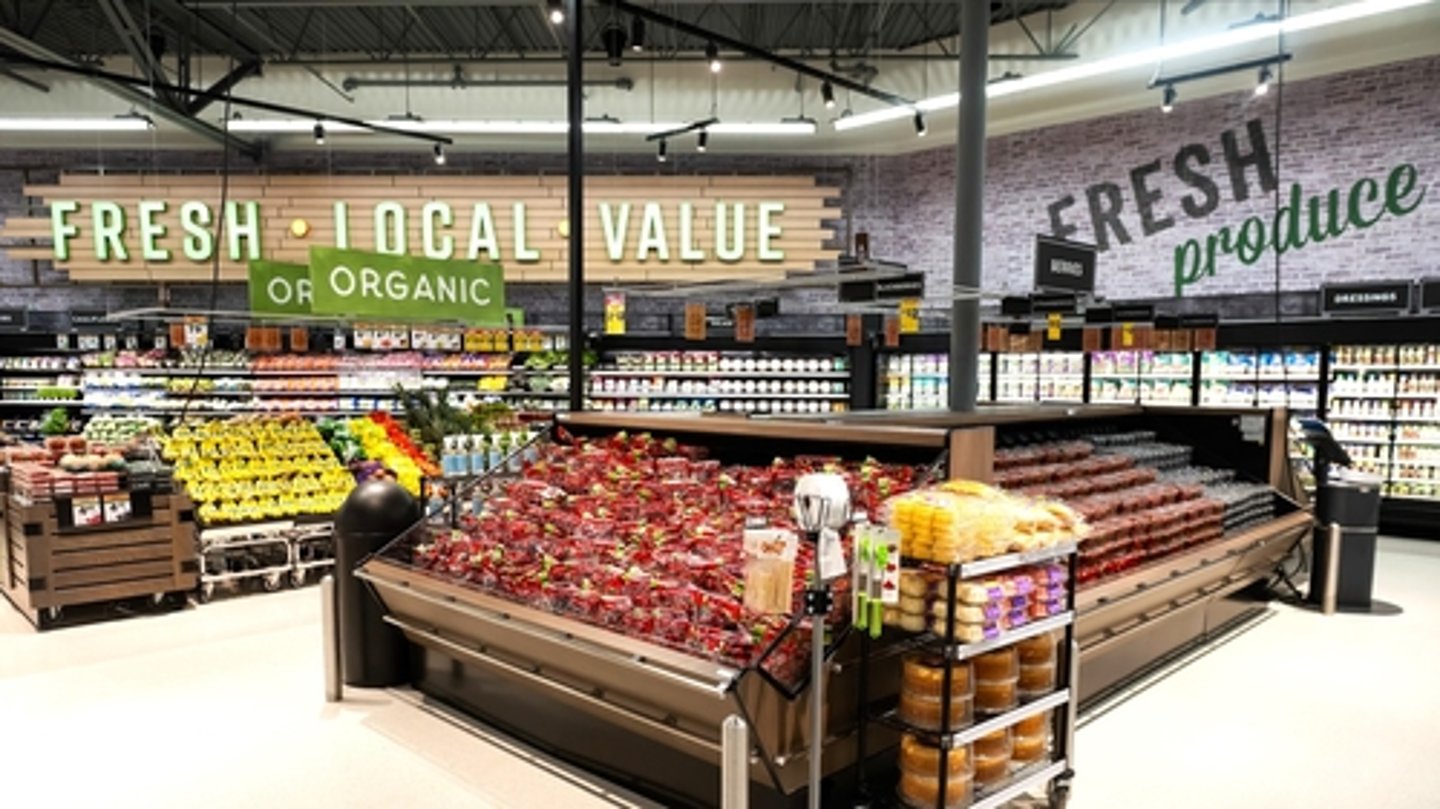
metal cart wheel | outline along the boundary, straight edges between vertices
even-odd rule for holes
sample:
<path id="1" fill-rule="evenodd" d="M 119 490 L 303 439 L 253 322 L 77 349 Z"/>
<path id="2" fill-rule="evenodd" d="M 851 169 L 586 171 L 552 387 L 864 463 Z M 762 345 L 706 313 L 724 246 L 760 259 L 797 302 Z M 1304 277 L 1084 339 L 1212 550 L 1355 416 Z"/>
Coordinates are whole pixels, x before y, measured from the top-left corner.
<path id="1" fill-rule="evenodd" d="M 215 588 L 214 583 L 203 583 L 200 587 L 198 595 L 198 601 L 202 604 L 208 603 L 213 599 Z"/>
<path id="2" fill-rule="evenodd" d="M 1068 778 L 1057 778 L 1050 783 L 1048 790 L 1049 809 L 1063 809 L 1067 806 L 1070 795 L 1071 785 Z"/>
<path id="3" fill-rule="evenodd" d="M 163 592 L 158 592 L 151 595 L 151 604 L 158 607 L 166 603 L 167 594 Z"/>
<path id="4" fill-rule="evenodd" d="M 297 588 L 304 586 L 307 579 L 307 571 L 303 569 L 298 569 L 290 572 L 290 578 L 292 585 Z"/>
<path id="5" fill-rule="evenodd" d="M 284 572 L 266 575 L 263 580 L 263 587 L 266 592 L 275 592 L 281 590 L 284 584 Z"/>

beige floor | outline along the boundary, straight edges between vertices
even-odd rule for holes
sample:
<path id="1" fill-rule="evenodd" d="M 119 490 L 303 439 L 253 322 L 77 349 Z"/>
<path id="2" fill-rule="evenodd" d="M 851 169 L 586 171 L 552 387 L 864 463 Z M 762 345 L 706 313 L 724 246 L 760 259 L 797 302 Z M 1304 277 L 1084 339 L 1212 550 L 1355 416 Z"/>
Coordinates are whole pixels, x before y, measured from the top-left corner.
<path id="1" fill-rule="evenodd" d="M 185 612 L 36 634 L 11 609 L 0 609 L 0 806 L 60 808 L 275 807 L 595 807 L 648 805 L 503 738 L 450 722 L 387 692 L 353 692 L 342 706 L 322 702 L 317 592 L 313 589 L 219 602 Z M 1400 617 L 1324 616 L 1283 607 L 1248 631 L 1090 719 L 1079 734 L 1074 809 L 1265 807 L 1364 807 L 1368 809 L 1426 809 L 1440 804 L 1440 545 L 1386 541 L 1377 578 L 1377 595 L 1405 608 Z"/>

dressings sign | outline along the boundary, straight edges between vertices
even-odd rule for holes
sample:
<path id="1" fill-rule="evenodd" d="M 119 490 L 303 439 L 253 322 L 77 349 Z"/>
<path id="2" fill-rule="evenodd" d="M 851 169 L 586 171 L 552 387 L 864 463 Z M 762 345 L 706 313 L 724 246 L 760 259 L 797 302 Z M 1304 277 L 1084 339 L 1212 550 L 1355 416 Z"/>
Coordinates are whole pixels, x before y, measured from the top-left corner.
<path id="1" fill-rule="evenodd" d="M 11 217 L 0 223 L 0 234 L 12 259 L 51 260 L 78 281 L 208 280 L 218 259 L 222 280 L 243 281 L 252 262 L 310 264 L 312 247 L 350 249 L 433 260 L 505 265 L 508 281 L 562 281 L 566 277 L 569 228 L 564 177 L 350 176 L 259 175 L 232 177 L 223 207 L 219 202 L 219 179 L 212 175 L 63 175 L 56 185 L 26 186 L 25 193 L 48 203 L 47 216 Z M 838 255 L 826 246 L 842 211 L 827 204 L 840 190 L 818 185 L 812 177 L 611 177 L 586 178 L 586 269 L 596 281 L 642 281 L 777 277 Z"/>

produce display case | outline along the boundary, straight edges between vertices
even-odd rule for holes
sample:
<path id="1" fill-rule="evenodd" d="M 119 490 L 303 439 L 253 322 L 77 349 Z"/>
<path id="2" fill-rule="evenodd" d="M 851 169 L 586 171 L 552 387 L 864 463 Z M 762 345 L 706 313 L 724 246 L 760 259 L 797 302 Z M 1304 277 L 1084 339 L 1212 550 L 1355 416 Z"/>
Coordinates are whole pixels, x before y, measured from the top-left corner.
<path id="1" fill-rule="evenodd" d="M 1278 563 L 1308 536 L 1314 520 L 1304 506 L 1305 494 L 1288 460 L 1288 413 L 1282 409 L 1113 405 L 1082 406 L 992 407 L 973 414 L 859 413 L 828 420 L 863 427 L 885 424 L 948 429 L 953 445 L 966 445 L 971 451 L 950 455 L 950 477 L 999 482 L 1027 491 L 1057 495 L 1095 520 L 1098 533 L 1081 545 L 1081 578 L 1076 596 L 1076 632 L 1080 646 L 1079 700 L 1095 700 L 1181 648 L 1215 635 L 1256 609 L 1256 602 L 1239 592 L 1268 578 Z M 1058 440 L 1133 436 L 1137 433 L 1153 434 L 1161 468 L 1180 450 L 1187 462 L 1219 474 L 1217 481 L 1198 476 L 1177 480 L 1143 477 L 1116 489 L 1093 468 L 1074 475 L 1060 471 L 1052 460 L 1033 467 L 1039 474 L 1017 480 L 1001 471 L 1013 462 L 1013 453 L 1051 446 Z M 1218 536 L 1207 508 L 1186 504 L 1217 500 L 1220 524 Z M 1200 500 L 1182 491 L 1197 482 L 1206 488 Z M 1092 501 L 1107 490 L 1119 494 L 1110 504 Z M 1090 494 L 1063 489 L 1074 482 Z"/>
<path id="2" fill-rule="evenodd" d="M 805 785 L 807 686 L 803 678 L 809 631 L 793 619 L 774 619 L 758 637 L 744 638 L 703 628 L 674 633 L 669 604 L 656 620 L 629 612 L 596 619 L 620 599 L 635 599 L 623 575 L 612 583 L 599 571 L 585 574 L 595 589 L 564 587 L 562 596 L 518 596 L 482 576 L 478 582 L 438 574 L 416 559 L 435 545 L 434 528 L 422 524 L 364 563 L 360 573 L 374 588 L 394 624 L 416 645 L 417 686 L 624 782 L 639 782 L 671 803 L 704 805 L 714 802 L 722 721 L 733 713 L 747 718 L 756 749 L 750 773 L 753 805 L 790 805 Z M 717 417 L 692 418 L 629 414 L 588 414 L 558 416 L 557 427 L 582 438 L 644 433 L 707 449 L 714 460 L 751 466 L 761 476 L 774 473 L 773 460 L 837 456 L 854 465 L 871 456 L 911 476 L 923 474 L 948 446 L 946 430 L 893 427 L 862 429 Z M 837 773 L 854 762 L 858 660 L 855 642 L 834 623 L 833 670 L 826 688 L 830 737 L 824 754 L 827 773 Z M 683 576 L 712 595 L 695 594 L 700 611 L 726 609 L 712 597 L 726 566 L 714 567 L 718 546 L 708 543 L 710 559 L 692 560 Z M 537 568 L 546 581 L 574 575 L 565 561 L 539 559 Z M 894 694 L 897 671 L 877 664 L 869 673 L 870 681 Z M 765 505 L 738 493 L 731 509 L 739 519 Z M 480 484 L 506 488 L 504 476 L 491 476 Z M 860 497 L 857 504 L 874 509 L 874 497 Z M 712 504 L 701 509 L 708 514 L 724 512 Z M 686 498 L 706 496 L 698 489 Z"/>
<path id="3" fill-rule="evenodd" d="M 11 492 L 3 502 L 5 534 L 0 540 L 0 590 L 35 627 L 44 629 L 59 621 L 67 608 L 141 597 L 150 598 L 157 605 L 172 596 L 180 599 L 197 584 L 194 512 L 188 500 L 179 494 L 119 490 L 58 493 L 52 498 L 38 501 L 31 493 Z"/>

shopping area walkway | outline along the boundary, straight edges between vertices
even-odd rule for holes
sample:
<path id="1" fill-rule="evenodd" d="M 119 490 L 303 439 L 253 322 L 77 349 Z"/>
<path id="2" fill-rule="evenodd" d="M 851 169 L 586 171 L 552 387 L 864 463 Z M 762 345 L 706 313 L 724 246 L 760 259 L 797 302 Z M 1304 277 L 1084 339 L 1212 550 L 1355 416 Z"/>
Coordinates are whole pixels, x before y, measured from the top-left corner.
<path id="1" fill-rule="evenodd" d="M 9 606 L 0 602 L 0 743 L 5 805 L 126 809 L 292 807 L 560 807 L 571 808 L 654 805 L 536 754 L 519 744 L 417 708 L 401 694 L 355 690 L 340 706 L 322 702 L 317 590 L 227 600 L 169 615 L 113 622 L 36 634 Z M 1368 809 L 1416 809 L 1440 805 L 1440 617 L 1440 544 L 1384 540 L 1375 593 L 1405 609 L 1399 617 L 1326 616 L 1286 607 L 1168 676 L 1089 717 L 1080 733 L 1073 809 L 1188 809 L 1364 806 Z"/>

